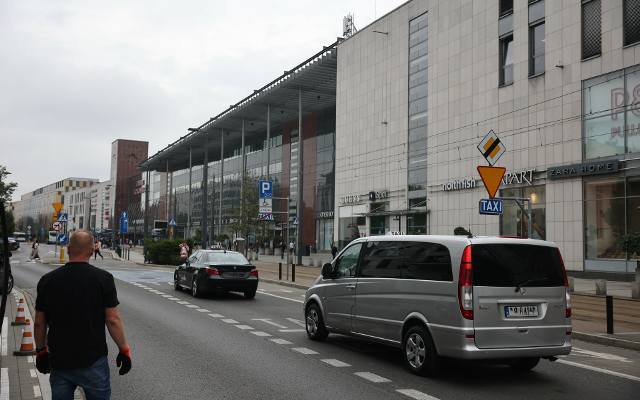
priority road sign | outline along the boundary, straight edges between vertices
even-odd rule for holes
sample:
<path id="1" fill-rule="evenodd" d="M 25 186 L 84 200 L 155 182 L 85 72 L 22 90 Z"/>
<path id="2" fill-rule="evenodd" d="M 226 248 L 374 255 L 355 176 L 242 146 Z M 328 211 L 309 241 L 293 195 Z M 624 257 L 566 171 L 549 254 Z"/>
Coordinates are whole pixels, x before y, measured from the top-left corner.
<path id="1" fill-rule="evenodd" d="M 506 150 L 506 148 L 495 133 L 491 129 L 487 134 L 480 143 L 477 147 L 489 164 L 492 166 L 494 165 Z"/>
<path id="2" fill-rule="evenodd" d="M 60 231 L 62 228 L 62 224 L 59 222 L 54 222 L 52 226 L 53 230 L 56 231 Z"/>
<path id="3" fill-rule="evenodd" d="M 499 198 L 492 198 L 490 199 L 481 199 L 479 202 L 479 213 L 483 215 L 502 215 L 503 211 L 503 200 Z"/>
<path id="4" fill-rule="evenodd" d="M 494 198 L 497 191 L 502 181 L 502 180 L 507 168 L 501 167 L 478 166 L 477 169 L 478 171 L 490 198 Z"/>

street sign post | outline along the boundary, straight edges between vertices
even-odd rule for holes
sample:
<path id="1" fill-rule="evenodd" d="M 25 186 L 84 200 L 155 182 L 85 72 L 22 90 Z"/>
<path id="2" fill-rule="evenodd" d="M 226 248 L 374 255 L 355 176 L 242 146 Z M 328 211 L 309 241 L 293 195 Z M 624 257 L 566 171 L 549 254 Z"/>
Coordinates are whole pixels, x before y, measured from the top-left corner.
<path id="1" fill-rule="evenodd" d="M 119 232 L 123 234 L 128 232 L 128 216 L 126 211 L 121 212 L 120 221 L 119 227 L 120 228 Z"/>
<path id="2" fill-rule="evenodd" d="M 499 198 L 492 198 L 490 199 L 481 199 L 479 202 L 479 213 L 483 215 L 502 215 L 503 211 L 503 200 Z"/>
<path id="3" fill-rule="evenodd" d="M 273 180 L 258 180 L 259 203 L 259 207 L 257 219 L 259 220 L 272 221 L 274 220 L 273 215 Z"/>

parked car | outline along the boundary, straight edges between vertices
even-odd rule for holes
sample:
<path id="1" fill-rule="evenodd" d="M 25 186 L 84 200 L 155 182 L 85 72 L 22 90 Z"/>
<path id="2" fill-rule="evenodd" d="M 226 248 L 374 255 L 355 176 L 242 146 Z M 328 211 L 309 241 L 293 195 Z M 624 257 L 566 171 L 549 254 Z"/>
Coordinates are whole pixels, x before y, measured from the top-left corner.
<path id="1" fill-rule="evenodd" d="M 13 237 L 8 237 L 9 248 L 12 252 L 13 251 L 19 250 L 20 246 L 20 243 Z"/>
<path id="2" fill-rule="evenodd" d="M 257 269 L 241 253 L 223 250 L 197 250 L 188 258 L 186 263 L 177 267 L 174 274 L 174 286 L 176 290 L 188 289 L 195 298 L 208 291 L 221 292 L 242 292 L 246 298 L 250 299 L 255 297 L 259 279 Z"/>
<path id="3" fill-rule="evenodd" d="M 571 305 L 566 273 L 559 250 L 554 243 L 538 240 L 485 237 L 409 235 L 368 237 L 352 241 L 331 263 L 323 265 L 322 274 L 306 293 L 304 307 L 307 336 L 313 340 L 324 340 L 330 332 L 350 335 L 402 348 L 405 365 L 414 373 L 424 375 L 435 373 L 441 357 L 465 359 L 497 359 L 522 372 L 536 367 L 540 358 L 555 360 L 555 356 L 569 354 L 571 350 Z"/>
<path id="4" fill-rule="evenodd" d="M 22 232 L 13 232 L 13 236 L 17 242 L 26 242 L 26 233 Z"/>

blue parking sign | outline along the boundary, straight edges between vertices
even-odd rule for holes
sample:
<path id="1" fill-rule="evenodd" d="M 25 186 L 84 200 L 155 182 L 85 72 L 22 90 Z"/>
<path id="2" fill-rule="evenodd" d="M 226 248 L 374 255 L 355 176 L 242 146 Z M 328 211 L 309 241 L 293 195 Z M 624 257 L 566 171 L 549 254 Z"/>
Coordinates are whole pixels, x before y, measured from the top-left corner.
<path id="1" fill-rule="evenodd" d="M 258 181 L 259 189 L 259 197 L 262 198 L 272 198 L 273 185 L 273 181 L 269 180 L 260 180 Z"/>

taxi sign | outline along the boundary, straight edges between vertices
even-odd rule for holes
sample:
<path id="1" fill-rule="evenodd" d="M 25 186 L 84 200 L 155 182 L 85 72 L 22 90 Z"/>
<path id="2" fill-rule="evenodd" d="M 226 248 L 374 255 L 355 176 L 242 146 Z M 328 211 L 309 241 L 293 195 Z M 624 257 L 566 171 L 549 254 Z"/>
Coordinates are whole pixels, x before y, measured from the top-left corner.
<path id="1" fill-rule="evenodd" d="M 506 148 L 495 133 L 491 129 L 487 134 L 480 143 L 477 147 L 489 164 L 493 166 L 498 160 L 505 152 Z"/>
<path id="2" fill-rule="evenodd" d="M 481 199 L 479 202 L 479 213 L 483 215 L 502 215 L 503 211 L 503 200 L 499 198 L 493 198 L 491 199 Z"/>

